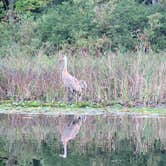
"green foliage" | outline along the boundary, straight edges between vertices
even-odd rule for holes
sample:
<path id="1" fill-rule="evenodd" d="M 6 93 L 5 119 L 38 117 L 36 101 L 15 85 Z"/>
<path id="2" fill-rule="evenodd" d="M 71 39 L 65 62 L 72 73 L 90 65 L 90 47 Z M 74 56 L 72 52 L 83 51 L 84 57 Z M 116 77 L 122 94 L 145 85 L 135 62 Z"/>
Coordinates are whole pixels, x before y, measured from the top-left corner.
<path id="1" fill-rule="evenodd" d="M 52 48 L 49 54 L 58 48 L 64 48 L 66 44 L 70 47 L 71 46 L 77 48 L 87 48 L 91 51 L 96 49 L 100 52 L 111 49 L 115 51 L 118 49 L 122 49 L 123 51 L 134 50 L 135 46 L 136 46 L 142 49 L 148 45 L 150 47 L 154 50 L 160 51 L 165 49 L 166 41 L 166 16 L 164 3 L 152 5 L 147 5 L 134 0 L 127 0 L 117 1 L 119 0 L 107 1 L 61 0 L 17 0 L 15 4 L 15 14 L 17 19 L 11 28 L 7 22 L 8 16 L 0 24 L 0 46 L 2 54 L 8 54 L 9 49 L 16 46 L 32 55 L 35 49 L 39 49 L 47 42 Z M 3 4 L 0 2 L 0 18 L 3 18 L 8 12 L 3 9 Z M 93 54 L 97 54 L 95 50 Z M 37 16 L 36 12 L 40 13 Z M 28 48 L 25 48 L 25 43 Z M 141 40 L 139 36 L 142 36 Z"/>
<path id="2" fill-rule="evenodd" d="M 0 38 L 0 57 L 7 56 L 14 56 L 18 55 L 20 56 L 25 55 L 25 56 L 29 55 L 32 56 L 34 51 L 35 51 L 41 42 L 35 35 L 35 29 L 37 25 L 34 21 L 32 16 L 22 15 L 20 18 L 23 20 L 20 22 L 16 22 L 15 24 L 11 25 L 6 22 L 4 22 L 0 23 L 0 31 L 1 29 Z"/>
<path id="3" fill-rule="evenodd" d="M 0 2 L 0 21 L 6 14 L 6 13 L 4 9 L 3 10 L 3 5 L 1 1 Z"/>
<path id="4" fill-rule="evenodd" d="M 143 30 L 146 25 L 147 25 L 147 20 L 149 20 L 145 17 L 148 15 L 148 11 L 146 7 L 145 6 L 136 4 L 134 1 L 125 1 L 123 0 L 117 4 L 114 14 L 110 20 L 110 21 L 112 24 L 113 25 L 109 32 L 110 33 L 110 37 L 112 40 L 112 46 L 115 47 L 119 46 L 120 47 L 124 47 L 129 49 L 133 49 L 135 44 L 136 44 L 137 40 L 136 38 L 133 38 L 132 34 L 135 30 L 139 29 Z"/>
<path id="5" fill-rule="evenodd" d="M 35 12 L 39 12 L 41 8 L 45 7 L 50 1 L 51 0 L 17 0 L 15 4 L 16 10 L 17 11 L 21 12 L 28 11 Z"/>
<path id="6" fill-rule="evenodd" d="M 12 40 L 13 34 L 13 30 L 11 26 L 6 23 L 0 23 L 0 31 L 1 29 L 0 38 L 0 56 L 5 55 L 9 54 L 8 53 L 8 49 L 7 49 L 9 45 L 13 45 Z"/>
<path id="7" fill-rule="evenodd" d="M 16 2 L 16 10 L 19 11 L 35 11 L 41 9 L 39 8 L 45 5 L 45 2 L 42 0 L 19 0 L 17 1 Z"/>
<path id="8" fill-rule="evenodd" d="M 65 102 L 43 102 L 35 100 L 36 101 L 22 101 L 16 102 L 12 100 L 4 100 L 0 101 L 0 111 L 3 110 L 5 110 L 7 108 L 11 108 L 15 107 L 16 109 L 20 107 L 23 108 L 32 108 L 32 109 L 36 107 L 40 108 L 41 107 L 50 109 L 53 108 L 103 108 L 103 106 L 101 104 L 97 103 L 83 102 L 79 102 L 70 104 Z"/>
<path id="9" fill-rule="evenodd" d="M 164 12 L 164 8 L 162 8 L 161 12 L 157 12 L 148 16 L 148 22 L 150 27 L 149 30 L 149 39 L 152 44 L 154 49 L 159 51 L 160 50 L 164 50 L 166 45 L 166 12 Z"/>
<path id="10" fill-rule="evenodd" d="M 89 4 L 84 3 L 71 3 L 67 2 L 60 5 L 59 5 L 55 8 L 50 9 L 47 14 L 43 15 L 41 22 L 39 26 L 39 31 L 41 35 L 42 41 L 49 41 L 57 46 L 66 43 L 74 44 L 77 40 L 84 38 L 82 39 L 87 39 L 90 37 L 94 37 L 95 33 L 94 30 L 96 23 L 94 22 L 94 18 L 95 14 L 93 10 L 93 6 Z"/>
<path id="11" fill-rule="evenodd" d="M 49 41 L 57 46 L 63 45 L 64 43 L 80 45 L 84 45 L 84 43 L 89 43 L 85 45 L 90 45 L 90 43 L 96 43 L 92 46 L 96 46 L 97 42 L 102 48 L 104 44 L 99 44 L 98 41 L 103 40 L 104 37 L 108 40 L 107 43 L 111 42 L 111 47 L 113 50 L 123 48 L 126 50 L 133 50 L 136 45 L 148 43 L 154 48 L 164 49 L 165 29 L 164 31 L 165 23 L 165 17 L 164 6 L 160 5 L 156 5 L 150 6 L 138 3 L 133 0 L 108 2 L 103 2 L 103 4 L 94 3 L 90 3 L 90 1 L 85 2 L 80 0 L 81 1 L 66 2 L 51 9 L 42 17 L 41 22 L 39 26 L 39 32 L 41 35 L 41 40 L 45 42 L 45 41 Z M 146 39 L 140 40 L 136 31 L 139 30 L 142 35 L 144 35 Z M 151 24 L 156 24 L 158 25 L 153 25 L 153 29 Z M 158 44 L 155 43 L 159 40 Z"/>
<path id="12" fill-rule="evenodd" d="M 125 49 L 133 50 L 135 45 L 137 45 L 141 42 L 151 42 L 149 43 L 153 46 L 157 43 L 153 40 L 149 40 L 152 38 L 157 38 L 162 40 L 162 35 L 160 35 L 164 32 L 164 28 L 163 30 L 159 27 L 165 27 L 164 22 L 165 21 L 160 19 L 162 16 L 163 18 L 165 14 L 163 10 L 163 7 L 158 5 L 152 6 L 148 6 L 141 4 L 137 4 L 136 2 L 132 1 L 131 0 L 127 1 L 122 0 L 117 4 L 114 12 L 112 17 L 110 17 L 110 22 L 113 26 L 108 30 L 109 35 L 112 40 L 112 47 L 114 48 L 118 46 L 123 47 L 127 48 Z M 158 26 L 152 30 L 150 24 L 149 25 L 150 21 L 152 24 L 152 19 L 150 20 L 151 16 L 156 15 L 157 12 L 159 16 L 160 14 L 160 18 L 156 18 Z M 134 34 L 137 30 L 141 30 L 139 31 L 146 36 L 150 37 L 149 38 L 145 40 L 145 39 L 140 41 L 138 38 L 137 34 Z M 158 47 L 163 48 L 164 46 L 162 41 Z M 153 32 L 153 35 L 149 33 L 149 32 Z"/>

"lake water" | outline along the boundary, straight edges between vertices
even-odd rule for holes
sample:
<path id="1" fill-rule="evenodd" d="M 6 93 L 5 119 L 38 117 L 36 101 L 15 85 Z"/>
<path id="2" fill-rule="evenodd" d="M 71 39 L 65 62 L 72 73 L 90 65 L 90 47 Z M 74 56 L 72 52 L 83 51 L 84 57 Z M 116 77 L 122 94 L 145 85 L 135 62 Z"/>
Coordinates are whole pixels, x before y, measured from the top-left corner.
<path id="1" fill-rule="evenodd" d="M 88 116 L 89 115 L 45 115 L 41 114 L 37 115 L 21 114 L 23 115 L 15 114 L 0 114 L 0 166 L 12 166 L 16 165 L 21 166 L 166 166 L 166 116 L 131 114 L 124 113 L 122 114 L 108 114 Z"/>

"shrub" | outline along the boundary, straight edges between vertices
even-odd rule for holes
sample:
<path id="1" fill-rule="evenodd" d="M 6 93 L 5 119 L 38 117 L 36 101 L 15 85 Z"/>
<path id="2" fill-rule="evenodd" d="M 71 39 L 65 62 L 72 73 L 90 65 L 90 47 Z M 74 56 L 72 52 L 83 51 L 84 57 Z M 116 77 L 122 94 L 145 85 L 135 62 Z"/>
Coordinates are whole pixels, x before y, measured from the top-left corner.
<path id="1" fill-rule="evenodd" d="M 165 23 L 165 18 L 166 16 L 164 10 L 164 6 L 160 5 L 150 5 L 138 4 L 137 2 L 129 0 L 129 1 L 122 0 L 117 3 L 113 14 L 112 17 L 110 15 L 110 21 L 111 27 L 108 31 L 109 38 L 112 40 L 112 46 L 113 48 L 120 47 L 125 47 L 126 49 L 133 50 L 135 46 L 135 45 L 139 45 L 140 42 L 150 42 L 150 45 L 154 48 L 155 48 L 159 47 L 160 49 L 164 49 L 164 41 L 163 39 L 165 35 L 165 29 L 164 31 Z M 160 25 L 152 30 L 150 26 L 150 20 L 151 16 L 155 15 L 156 13 L 160 14 L 162 19 L 158 19 L 158 25 Z M 140 41 L 137 36 L 137 34 L 133 34 L 138 30 L 143 34 L 148 37 L 147 39 L 143 40 Z M 159 41 L 158 45 L 156 47 L 156 43 Z"/>
<path id="2" fill-rule="evenodd" d="M 24 3 L 29 3 L 24 6 L 22 0 L 18 0 L 16 3 L 16 16 L 19 18 L 12 24 L 8 24 L 7 20 L 0 22 L 0 56 L 3 56 L 16 54 L 21 51 L 24 55 L 33 55 L 46 45 L 46 55 L 52 55 L 58 49 L 62 49 L 65 47 L 83 50 L 84 49 L 94 53 L 93 55 L 102 55 L 106 51 L 112 50 L 116 52 L 119 48 L 123 52 L 134 50 L 136 48 L 144 50 L 147 47 L 157 51 L 164 50 L 166 43 L 166 16 L 164 3 L 153 5 L 146 5 L 142 3 L 139 3 L 133 0 L 127 0 L 99 1 L 69 0 L 51 1 L 52 7 L 46 5 L 46 0 L 34 1 L 36 0 L 28 1 L 24 1 Z M 40 9 L 39 15 L 35 13 L 27 12 L 20 14 L 21 11 L 30 10 L 28 6 L 32 3 L 32 9 L 38 8 L 37 3 L 41 4 L 41 8 L 45 5 L 45 9 L 42 13 Z M 1 11 L 2 7 L 1 3 L 0 12 L 3 15 Z"/>
<path id="3" fill-rule="evenodd" d="M 78 40 L 82 38 L 87 39 L 90 37 L 94 37 L 95 35 L 94 31 L 95 25 L 94 18 L 95 14 L 91 5 L 87 4 L 83 4 L 83 5 L 79 3 L 78 4 L 66 2 L 61 5 L 56 6 L 56 8 L 50 9 L 47 14 L 43 15 L 40 25 L 39 25 L 42 41 L 49 41 L 53 43 L 54 45 L 58 46 L 65 43 L 73 44 L 74 43 Z"/>

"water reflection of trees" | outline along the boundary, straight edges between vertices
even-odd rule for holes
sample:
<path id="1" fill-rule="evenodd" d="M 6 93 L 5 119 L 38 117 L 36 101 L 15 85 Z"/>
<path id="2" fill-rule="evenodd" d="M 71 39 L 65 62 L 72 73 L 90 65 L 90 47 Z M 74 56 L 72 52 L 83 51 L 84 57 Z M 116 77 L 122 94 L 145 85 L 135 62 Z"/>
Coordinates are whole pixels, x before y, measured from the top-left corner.
<path id="1" fill-rule="evenodd" d="M 139 155 L 144 155 L 138 160 L 144 162 L 144 158 L 147 154 L 149 159 L 147 162 L 154 161 L 157 155 L 160 162 L 162 155 L 166 153 L 166 121 L 164 115 L 163 117 L 151 116 L 151 118 L 143 116 L 125 115 L 116 115 L 114 116 L 88 116 L 85 123 L 82 124 L 78 134 L 70 144 L 68 144 L 68 148 L 71 154 L 70 156 L 77 154 L 84 162 L 86 160 L 81 158 L 87 156 L 88 161 L 90 157 L 95 164 L 96 161 L 98 166 L 100 162 L 104 162 L 104 158 L 107 157 L 106 164 L 110 162 L 118 164 L 118 162 L 125 160 L 127 156 L 136 160 Z M 21 115 L 7 115 L 0 118 L 0 134 L 1 138 L 0 143 L 1 144 L 0 157 L 4 157 L 17 156 L 17 160 L 23 160 L 31 161 L 39 159 L 42 155 L 59 160 L 59 153 L 63 152 L 60 140 L 62 130 L 68 121 L 68 116 L 55 116 L 57 117 L 40 115 L 35 116 Z M 94 155 L 99 157 L 94 159 Z M 122 156 L 117 157 L 118 154 Z M 99 158 L 99 162 L 97 158 Z"/>

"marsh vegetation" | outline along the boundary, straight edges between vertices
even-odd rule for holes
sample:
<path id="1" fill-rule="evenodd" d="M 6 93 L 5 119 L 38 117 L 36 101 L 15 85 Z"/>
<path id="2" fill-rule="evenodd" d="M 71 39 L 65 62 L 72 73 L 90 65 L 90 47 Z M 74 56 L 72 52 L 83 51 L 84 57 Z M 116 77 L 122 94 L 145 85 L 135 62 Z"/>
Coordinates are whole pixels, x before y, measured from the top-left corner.
<path id="1" fill-rule="evenodd" d="M 110 105 L 114 103 L 129 106 L 155 106 L 159 104 L 165 104 L 166 92 L 165 86 L 166 80 L 165 27 L 165 1 L 156 2 L 148 0 L 147 1 L 127 0 L 120 1 L 116 0 L 112 1 L 87 1 L 77 0 L 79 1 L 69 0 L 60 1 L 52 0 L 47 1 L 41 0 L 40 1 L 34 0 L 28 1 L 17 0 L 10 3 L 7 1 L 0 1 L 0 101 L 9 100 L 14 102 L 23 101 L 56 102 L 61 102 L 67 100 L 63 88 L 61 78 L 61 64 L 58 62 L 62 55 L 67 55 L 69 61 L 68 66 L 68 70 L 78 78 L 86 81 L 88 86 L 87 93 L 83 101 L 90 103 L 98 103 L 104 105 Z"/>

